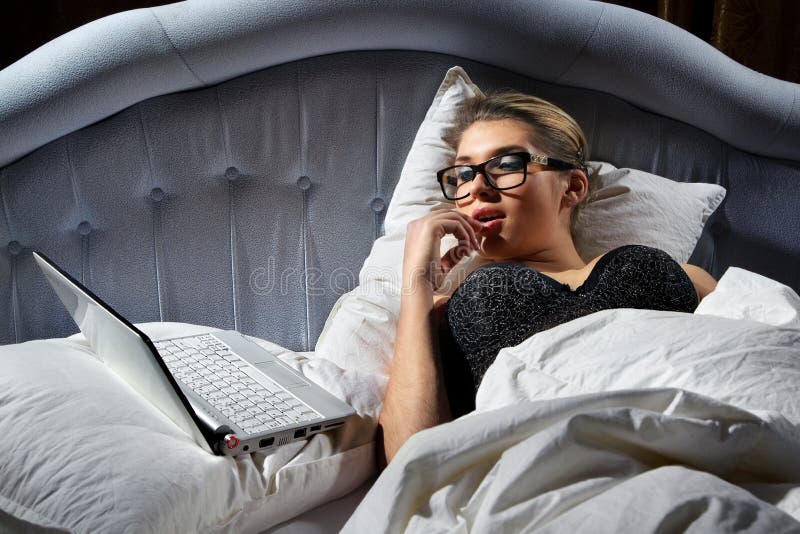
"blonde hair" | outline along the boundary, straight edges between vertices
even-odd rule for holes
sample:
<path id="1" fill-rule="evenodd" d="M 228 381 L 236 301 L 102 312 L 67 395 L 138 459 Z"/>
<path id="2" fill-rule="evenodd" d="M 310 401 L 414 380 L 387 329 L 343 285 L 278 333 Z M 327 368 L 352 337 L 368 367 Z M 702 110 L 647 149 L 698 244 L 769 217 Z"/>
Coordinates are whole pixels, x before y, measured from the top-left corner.
<path id="1" fill-rule="evenodd" d="M 572 163 L 589 177 L 589 173 L 585 163 L 589 156 L 585 135 L 575 119 L 558 106 L 538 97 L 513 91 L 503 91 L 470 98 L 462 104 L 457 113 L 452 127 L 445 132 L 444 139 L 452 148 L 457 149 L 464 131 L 475 122 L 512 119 L 531 127 L 536 138 L 531 140 L 544 151 L 545 155 Z M 579 213 L 589 196 L 588 191 L 581 203 L 575 206 L 571 214 L 571 228 L 574 229 Z"/>

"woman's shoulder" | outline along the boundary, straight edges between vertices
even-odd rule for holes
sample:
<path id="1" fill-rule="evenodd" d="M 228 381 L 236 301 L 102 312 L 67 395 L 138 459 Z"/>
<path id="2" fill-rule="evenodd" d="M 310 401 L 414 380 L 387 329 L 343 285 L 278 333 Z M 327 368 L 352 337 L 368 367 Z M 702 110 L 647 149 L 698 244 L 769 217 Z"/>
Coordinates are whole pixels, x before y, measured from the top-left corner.
<path id="1" fill-rule="evenodd" d="M 698 297 L 698 303 L 716 288 L 717 282 L 715 278 L 701 267 L 686 263 L 680 265 L 684 270 L 691 281 L 694 287 Z"/>

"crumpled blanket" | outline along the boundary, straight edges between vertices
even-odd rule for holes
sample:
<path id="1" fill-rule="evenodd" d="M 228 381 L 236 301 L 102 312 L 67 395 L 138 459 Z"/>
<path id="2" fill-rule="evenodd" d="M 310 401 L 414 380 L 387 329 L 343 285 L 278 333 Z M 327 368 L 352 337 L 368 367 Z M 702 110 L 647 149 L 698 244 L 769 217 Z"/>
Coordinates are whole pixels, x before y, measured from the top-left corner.
<path id="1" fill-rule="evenodd" d="M 623 309 L 601 311 L 533 336 L 519 345 L 502 350 L 478 390 L 476 411 L 457 420 L 416 434 L 402 447 L 345 526 L 344 532 L 634 532 L 711 531 L 800 532 L 800 319 L 800 299 L 790 288 L 747 271 L 731 268 L 694 314 Z"/>

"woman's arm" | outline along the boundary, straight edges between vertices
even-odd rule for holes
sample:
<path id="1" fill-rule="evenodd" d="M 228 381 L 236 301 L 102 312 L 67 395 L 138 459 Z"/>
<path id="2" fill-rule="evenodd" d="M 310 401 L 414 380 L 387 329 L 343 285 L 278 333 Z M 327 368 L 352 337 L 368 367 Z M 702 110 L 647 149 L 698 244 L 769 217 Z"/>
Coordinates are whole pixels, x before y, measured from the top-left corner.
<path id="1" fill-rule="evenodd" d="M 379 462 L 382 466 L 389 462 L 403 443 L 414 433 L 450 420 L 451 416 L 437 355 L 435 320 L 434 291 L 446 273 L 463 257 L 477 246 L 475 230 L 480 228 L 480 223 L 454 211 L 440 211 L 411 222 L 408 227 L 403 262 L 403 282 L 399 319 L 390 373 L 379 421 Z M 446 234 L 454 234 L 463 245 L 451 249 L 443 258 L 439 257 L 440 240 Z"/>
<path id="2" fill-rule="evenodd" d="M 702 268 L 689 264 L 682 264 L 681 266 L 688 275 L 694 286 L 698 296 L 698 302 L 702 301 L 702 299 L 716 288 L 717 282 L 711 275 Z"/>

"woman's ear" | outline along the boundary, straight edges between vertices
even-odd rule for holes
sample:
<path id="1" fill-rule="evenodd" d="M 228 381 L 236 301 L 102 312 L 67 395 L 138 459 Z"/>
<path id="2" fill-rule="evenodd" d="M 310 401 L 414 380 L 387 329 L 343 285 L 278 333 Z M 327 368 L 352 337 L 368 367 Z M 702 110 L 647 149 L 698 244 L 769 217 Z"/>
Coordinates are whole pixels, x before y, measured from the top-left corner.
<path id="1" fill-rule="evenodd" d="M 580 203 L 588 193 L 588 178 L 582 169 L 572 169 L 568 177 L 567 187 L 564 193 L 564 201 L 566 205 L 573 207 Z"/>

